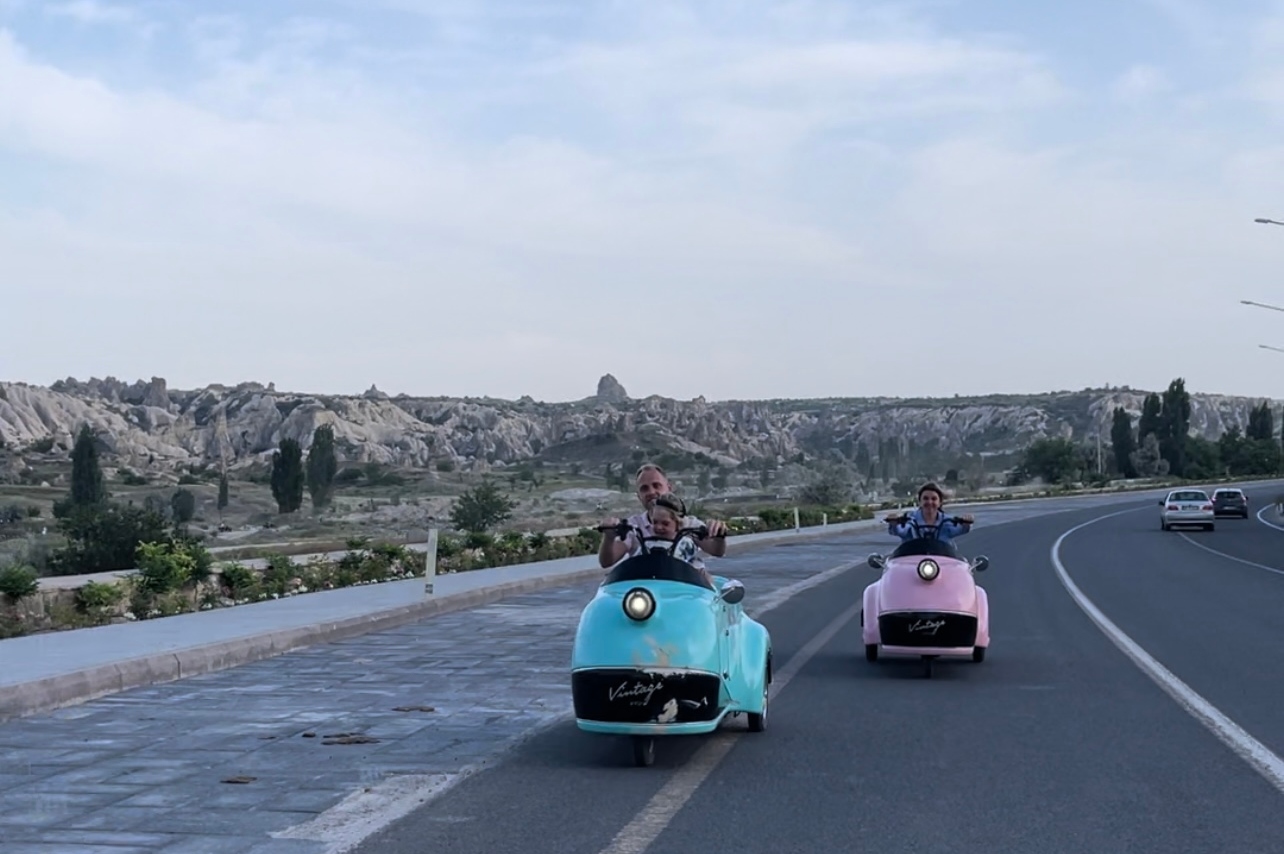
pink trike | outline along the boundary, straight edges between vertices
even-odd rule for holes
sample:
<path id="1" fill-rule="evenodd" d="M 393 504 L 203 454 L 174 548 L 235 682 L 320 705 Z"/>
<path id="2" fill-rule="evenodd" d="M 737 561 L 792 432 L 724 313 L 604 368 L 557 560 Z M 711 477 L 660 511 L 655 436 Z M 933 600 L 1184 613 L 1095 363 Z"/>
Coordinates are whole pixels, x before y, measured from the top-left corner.
<path id="1" fill-rule="evenodd" d="M 990 561 L 982 555 L 970 561 L 960 556 L 954 543 L 928 535 L 904 541 L 888 556 L 873 554 L 868 559 L 869 567 L 883 571 L 880 578 L 865 589 L 861 621 L 867 661 L 877 661 L 881 653 L 922 657 L 927 678 L 931 678 L 934 659 L 943 656 L 970 656 L 975 663 L 983 661 L 990 641 L 988 599 L 985 590 L 975 583 L 973 573 L 986 570 Z"/>

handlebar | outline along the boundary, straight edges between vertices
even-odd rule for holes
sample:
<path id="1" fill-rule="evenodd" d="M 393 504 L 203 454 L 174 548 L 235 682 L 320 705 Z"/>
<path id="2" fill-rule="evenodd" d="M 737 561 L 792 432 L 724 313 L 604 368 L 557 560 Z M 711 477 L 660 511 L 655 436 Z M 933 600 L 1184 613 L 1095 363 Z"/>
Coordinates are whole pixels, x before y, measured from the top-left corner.
<path id="1" fill-rule="evenodd" d="M 707 526 L 704 525 L 692 528 L 682 528 L 678 530 L 674 540 L 678 539 L 685 535 L 690 535 L 698 539 L 704 539 L 709 538 L 709 531 Z M 600 532 L 606 532 L 613 531 L 621 538 L 627 535 L 629 530 L 638 530 L 624 521 L 613 526 L 609 525 L 599 525 L 594 528 Z M 712 537 L 716 539 L 726 539 L 726 532 Z"/>
<path id="2" fill-rule="evenodd" d="M 909 520 L 909 514 L 903 514 L 896 517 L 888 517 L 888 523 L 903 524 Z M 968 524 L 964 518 L 959 516 L 950 516 L 941 518 L 945 521 L 952 522 L 958 524 Z M 923 527 L 938 527 L 935 525 L 926 525 L 924 522 Z"/>

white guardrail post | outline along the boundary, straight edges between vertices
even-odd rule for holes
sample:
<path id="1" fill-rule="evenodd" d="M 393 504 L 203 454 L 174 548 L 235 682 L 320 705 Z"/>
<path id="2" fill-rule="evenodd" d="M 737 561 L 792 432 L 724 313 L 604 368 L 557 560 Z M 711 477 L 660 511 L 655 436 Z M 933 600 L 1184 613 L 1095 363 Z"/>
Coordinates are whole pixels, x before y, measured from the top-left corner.
<path id="1" fill-rule="evenodd" d="M 793 511 L 794 515 L 795 529 L 796 532 L 800 532 L 800 519 L 799 510 L 796 506 Z"/>
<path id="2" fill-rule="evenodd" d="M 438 529 L 430 527 L 427 538 L 425 560 L 425 597 L 434 597 L 434 586 L 436 570 L 438 534 Z"/>

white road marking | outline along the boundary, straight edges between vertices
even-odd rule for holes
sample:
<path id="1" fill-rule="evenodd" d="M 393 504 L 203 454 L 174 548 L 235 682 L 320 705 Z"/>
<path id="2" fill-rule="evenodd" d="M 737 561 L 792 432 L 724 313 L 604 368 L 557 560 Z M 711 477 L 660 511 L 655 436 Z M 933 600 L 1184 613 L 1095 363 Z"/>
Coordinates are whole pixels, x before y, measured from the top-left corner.
<path id="1" fill-rule="evenodd" d="M 864 559 L 844 563 L 786 586 L 766 595 L 752 608 L 746 607 L 746 613 L 755 618 L 772 610 L 802 592 L 815 587 L 865 563 Z"/>
<path id="2" fill-rule="evenodd" d="M 1101 521 L 1141 509 L 1135 508 L 1101 516 L 1075 526 L 1061 534 L 1051 548 L 1050 557 L 1057 575 L 1078 606 L 1089 616 L 1102 632 L 1132 660 L 1135 665 L 1154 681 L 1186 711 L 1194 717 L 1279 791 L 1284 794 L 1284 760 L 1254 738 L 1207 700 L 1188 686 L 1150 655 L 1100 611 L 1097 607 L 1073 582 L 1060 558 L 1061 545 L 1070 534 Z"/>
<path id="3" fill-rule="evenodd" d="M 353 794 L 308 822 L 271 834 L 275 838 L 303 839 L 321 842 L 327 845 L 326 854 L 346 854 L 367 838 L 443 794 L 465 779 L 493 765 L 514 747 L 536 735 L 573 717 L 574 713 L 568 696 L 566 711 L 545 720 L 484 761 L 466 767 L 455 773 L 435 775 L 406 775 L 391 777 Z M 863 560 L 845 562 L 765 595 L 756 607 L 747 607 L 746 611 L 755 619 L 781 605 L 798 594 L 824 583 L 861 564 Z M 782 672 L 773 675 L 773 697 L 797 670 L 789 670 L 804 650 L 794 657 Z M 708 746 L 714 747 L 726 739 L 728 751 L 734 740 L 734 733 L 714 733 Z"/>
<path id="4" fill-rule="evenodd" d="M 744 732 L 716 732 L 682 768 L 678 770 L 635 817 L 614 838 L 600 854 L 642 854 L 666 828 L 703 782 L 725 757 Z M 774 699 L 809 660 L 849 622 L 859 614 L 862 604 L 859 600 L 832 621 L 789 660 L 788 664 L 773 676 L 770 698 Z"/>
<path id="5" fill-rule="evenodd" d="M 1270 503 L 1263 506 L 1255 515 L 1257 521 L 1269 527 L 1279 530 L 1284 531 L 1284 526 L 1267 521 L 1262 518 L 1262 514 L 1268 509 L 1275 506 L 1274 503 Z"/>
<path id="6" fill-rule="evenodd" d="M 1284 575 L 1284 570 L 1271 567 L 1219 551 L 1211 548 L 1190 538 L 1187 534 L 1177 532 L 1179 536 L 1192 545 L 1216 556 L 1232 561 L 1277 574 Z"/>
<path id="7" fill-rule="evenodd" d="M 328 852 L 345 851 L 354 847 L 367 837 L 391 822 L 410 813 L 436 794 L 449 788 L 456 782 L 457 774 L 435 774 L 431 775 L 401 775 L 352 793 L 342 801 L 306 823 L 270 835 L 275 838 L 321 841 L 329 844 Z"/>

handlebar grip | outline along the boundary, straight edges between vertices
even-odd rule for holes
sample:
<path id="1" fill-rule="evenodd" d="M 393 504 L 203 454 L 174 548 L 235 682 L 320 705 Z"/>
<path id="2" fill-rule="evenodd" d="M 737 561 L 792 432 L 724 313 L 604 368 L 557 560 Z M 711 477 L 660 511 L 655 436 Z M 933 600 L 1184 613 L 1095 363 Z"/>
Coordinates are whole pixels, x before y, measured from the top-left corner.
<path id="1" fill-rule="evenodd" d="M 630 529 L 628 522 L 622 522 L 615 525 L 600 525 L 596 526 L 596 530 L 603 533 L 613 531 L 622 537 L 626 536 Z"/>

